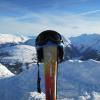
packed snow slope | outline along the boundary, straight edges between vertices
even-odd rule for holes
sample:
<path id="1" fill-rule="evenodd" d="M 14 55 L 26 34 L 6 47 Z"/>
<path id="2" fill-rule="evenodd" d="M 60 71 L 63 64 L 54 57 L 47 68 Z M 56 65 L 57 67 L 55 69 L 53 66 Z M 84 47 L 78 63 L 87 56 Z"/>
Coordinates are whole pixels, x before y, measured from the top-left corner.
<path id="1" fill-rule="evenodd" d="M 69 99 L 72 100 L 100 100 L 100 62 L 95 61 L 91 60 L 85 61 L 81 61 L 75 60 L 77 61 L 71 60 L 70 61 L 66 61 L 60 64 L 59 63 L 58 78 L 58 82 L 57 86 L 58 100 L 65 100 Z M 34 92 L 37 90 L 36 88 L 37 78 L 37 66 L 35 63 L 32 68 L 23 72 L 18 75 L 7 78 L 4 78 L 0 79 L 0 98 L 2 98 L 2 100 L 43 100 L 43 98 L 42 97 L 37 99 L 37 97 L 35 94 L 35 93 L 32 94 L 31 92 Z M 44 92 L 45 91 L 44 86 L 44 74 L 43 76 L 44 71 L 43 64 L 41 64 L 40 67 L 41 80 L 41 84 L 42 92 Z"/>

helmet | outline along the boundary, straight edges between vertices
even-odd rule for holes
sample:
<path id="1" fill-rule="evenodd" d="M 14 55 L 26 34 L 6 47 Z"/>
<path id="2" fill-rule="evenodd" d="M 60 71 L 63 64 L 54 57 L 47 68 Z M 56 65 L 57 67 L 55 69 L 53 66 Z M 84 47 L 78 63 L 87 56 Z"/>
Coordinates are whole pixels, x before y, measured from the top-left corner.
<path id="1" fill-rule="evenodd" d="M 45 45 L 52 44 L 57 45 L 57 51 L 58 49 L 57 53 L 58 51 L 57 55 L 58 53 L 58 60 L 60 63 L 63 59 L 64 53 L 64 45 L 62 44 L 64 44 L 61 36 L 58 32 L 51 30 L 47 30 L 42 32 L 37 36 L 35 43 L 37 52 L 37 58 L 38 62 L 42 63 L 43 61 L 43 57 L 44 59 L 43 54 L 43 47 L 44 49 Z"/>

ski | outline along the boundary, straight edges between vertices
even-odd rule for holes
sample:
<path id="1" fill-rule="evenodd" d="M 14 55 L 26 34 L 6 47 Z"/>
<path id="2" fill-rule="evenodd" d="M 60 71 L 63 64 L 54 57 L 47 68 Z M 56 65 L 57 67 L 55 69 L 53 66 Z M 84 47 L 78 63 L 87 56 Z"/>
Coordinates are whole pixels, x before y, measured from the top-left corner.
<path id="1" fill-rule="evenodd" d="M 43 48 L 44 60 L 44 68 L 45 82 L 45 88 L 46 96 L 46 100 L 56 100 L 57 96 L 55 95 L 57 94 L 56 91 L 57 93 L 56 87 L 57 89 L 56 83 L 57 85 L 57 70 L 58 66 L 57 57 L 57 46 L 50 46 Z"/>

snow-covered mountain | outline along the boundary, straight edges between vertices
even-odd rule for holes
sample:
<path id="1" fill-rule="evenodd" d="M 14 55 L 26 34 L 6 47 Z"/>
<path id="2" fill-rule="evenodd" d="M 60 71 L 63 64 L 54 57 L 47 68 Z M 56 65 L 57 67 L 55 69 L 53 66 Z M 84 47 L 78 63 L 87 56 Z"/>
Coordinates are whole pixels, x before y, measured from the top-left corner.
<path id="1" fill-rule="evenodd" d="M 74 46 L 70 40 L 69 38 L 65 38 L 63 35 L 62 37 L 64 44 L 64 60 L 66 60 L 74 58 L 78 56 L 79 54 L 79 53 L 76 47 L 74 47 Z"/>
<path id="2" fill-rule="evenodd" d="M 19 36 L 14 35 L 10 34 L 0 34 L 0 63 L 4 64 L 8 68 L 12 71 L 13 71 L 13 72 L 17 70 L 19 72 L 15 72 L 17 73 L 21 72 L 22 69 L 20 68 L 23 64 L 24 67 L 25 65 L 30 66 L 31 63 L 36 62 L 36 52 L 35 47 L 29 45 L 25 45 L 25 42 L 29 39 L 30 39 L 29 37 Z"/>
<path id="3" fill-rule="evenodd" d="M 98 34 L 83 34 L 81 35 L 76 37 L 66 38 L 63 36 L 62 36 L 64 41 L 65 51 L 64 49 L 65 53 L 64 58 L 66 60 L 75 58 L 78 59 L 84 60 L 91 59 L 100 60 L 100 35 Z M 35 42 L 36 36 L 35 36 L 31 38 L 24 43 L 27 45 L 29 45 L 34 46 L 35 44 Z"/>
<path id="4" fill-rule="evenodd" d="M 14 45 L 16 46 L 11 46 L 3 48 L 0 49 L 0 56 L 2 56 L 1 60 L 3 61 L 1 62 L 8 60 L 6 59 L 10 60 L 7 62 L 14 63 L 14 61 L 17 62 L 28 63 L 33 62 L 33 59 L 35 55 L 36 57 L 36 52 L 35 47 L 34 47 L 27 45 Z"/>
<path id="5" fill-rule="evenodd" d="M 26 66 L 31 66 L 30 64 L 34 63 L 35 61 L 36 63 L 36 51 L 34 45 L 35 47 L 35 40 L 36 36 L 33 36 L 29 38 L 28 36 L 28 38 L 17 36 L 6 34 L 0 34 L 0 39 L 1 37 L 0 44 L 1 42 L 0 47 L 0 63 L 1 63 L 7 66 L 7 68 L 8 68 L 12 71 L 18 70 L 17 71 L 19 72 L 17 73 L 21 72 L 22 69 L 20 68 L 22 65 L 24 66 L 28 65 Z M 64 48 L 65 46 L 64 52 L 65 50 L 64 56 L 64 60 L 73 59 L 79 59 L 84 60 L 91 59 L 100 60 L 100 41 L 99 43 L 100 39 L 100 35 L 96 34 L 87 35 L 86 34 L 76 37 L 72 37 L 68 39 L 67 37 L 67 39 L 63 36 L 62 35 L 64 42 Z M 19 66 L 19 68 L 17 69 L 15 68 L 17 67 Z"/>
<path id="6" fill-rule="evenodd" d="M 36 62 L 36 52 L 35 47 L 34 47 L 27 45 L 21 45 L 23 44 L 19 45 L 11 46 L 4 47 L 0 49 L 0 62 L 5 65 L 6 65 L 8 69 L 9 69 L 13 72 L 18 71 L 15 73 L 20 73 L 18 72 L 22 71 L 22 68 L 21 68 L 23 64 L 23 67 L 27 65 L 27 67 L 31 65 L 31 64 Z"/>
<path id="7" fill-rule="evenodd" d="M 73 45 L 78 48 L 79 51 L 80 49 L 80 52 L 84 52 L 86 49 L 90 48 L 94 50 L 96 50 L 100 52 L 100 35 L 98 34 L 85 34 L 81 35 L 77 37 L 71 37 L 70 39 Z"/>
<path id="8" fill-rule="evenodd" d="M 60 64 L 59 63 L 58 76 L 58 81 L 57 87 L 58 85 L 57 91 L 58 95 L 57 97 L 58 99 L 56 100 L 100 100 L 100 66 L 100 62 L 92 60 L 87 61 L 69 60 L 70 61 L 66 61 Z M 0 98 L 2 98 L 2 100 L 45 100 L 44 97 L 46 95 L 42 94 L 40 95 L 34 91 L 37 91 L 36 87 L 37 83 L 37 65 L 35 64 L 32 65 L 34 66 L 18 75 L 7 78 L 0 79 Z M 42 63 L 40 66 L 40 68 L 41 84 L 42 92 L 45 93 L 44 78 L 44 68 Z"/>
<path id="9" fill-rule="evenodd" d="M 35 46 L 35 42 L 36 36 L 34 36 L 32 37 L 26 41 L 25 42 L 26 46 L 27 45 Z"/>
<path id="10" fill-rule="evenodd" d="M 0 34 L 0 44 L 12 43 L 16 43 L 23 42 L 27 39 L 21 36 L 22 37 L 18 36 L 17 36 L 10 34 Z"/>
<path id="11" fill-rule="evenodd" d="M 100 60 L 100 35 L 98 34 L 84 34 L 82 35 L 81 35 L 77 37 L 71 37 L 70 39 L 73 45 L 73 46 L 77 48 L 80 54 L 79 56 L 82 56 L 80 58 L 84 60 L 91 59 Z"/>

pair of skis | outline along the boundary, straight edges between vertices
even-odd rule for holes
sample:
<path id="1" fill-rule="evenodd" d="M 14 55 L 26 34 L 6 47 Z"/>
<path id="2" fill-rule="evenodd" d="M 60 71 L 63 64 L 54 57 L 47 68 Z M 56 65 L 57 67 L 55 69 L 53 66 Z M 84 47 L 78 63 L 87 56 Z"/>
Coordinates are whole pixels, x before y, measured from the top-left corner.
<path id="1" fill-rule="evenodd" d="M 45 88 L 46 96 L 46 100 L 56 100 L 57 98 L 57 72 L 58 66 L 58 62 L 57 58 L 58 60 L 57 53 L 57 46 L 48 46 L 44 48 L 43 47 L 44 61 L 44 68 L 45 82 Z"/>

